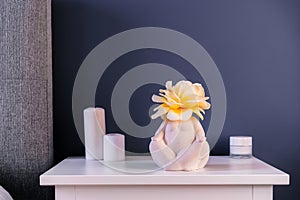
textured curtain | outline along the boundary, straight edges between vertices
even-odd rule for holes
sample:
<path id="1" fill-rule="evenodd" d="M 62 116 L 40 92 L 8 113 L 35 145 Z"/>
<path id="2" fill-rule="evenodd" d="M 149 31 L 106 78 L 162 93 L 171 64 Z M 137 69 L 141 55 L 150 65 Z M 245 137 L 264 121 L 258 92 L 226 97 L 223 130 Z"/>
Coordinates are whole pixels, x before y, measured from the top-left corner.
<path id="1" fill-rule="evenodd" d="M 52 82 L 51 59 L 51 5 L 50 0 L 1 0 L 0 3 L 0 184 L 11 194 L 14 199 L 51 199 L 53 193 L 47 188 L 43 188 L 39 186 L 39 175 L 45 171 L 51 166 L 53 158 L 52 137 Z"/>

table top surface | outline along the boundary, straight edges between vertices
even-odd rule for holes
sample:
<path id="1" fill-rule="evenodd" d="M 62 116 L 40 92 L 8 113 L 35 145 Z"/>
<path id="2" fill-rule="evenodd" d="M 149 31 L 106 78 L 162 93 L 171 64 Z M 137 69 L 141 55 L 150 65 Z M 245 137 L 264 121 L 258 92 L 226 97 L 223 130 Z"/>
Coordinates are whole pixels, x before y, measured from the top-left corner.
<path id="1" fill-rule="evenodd" d="M 110 162 L 98 161 L 90 160 L 86 160 L 82 157 L 71 157 L 64 160 L 40 176 L 40 184 L 43 185 L 238 185 L 285 185 L 289 184 L 289 175 L 279 170 L 256 158 L 244 159 L 235 159 L 225 156 L 211 156 L 205 168 L 195 171 L 185 172 L 187 171 L 165 171 L 158 168 L 149 156 L 135 156 L 131 157 L 126 157 L 126 161 Z"/>

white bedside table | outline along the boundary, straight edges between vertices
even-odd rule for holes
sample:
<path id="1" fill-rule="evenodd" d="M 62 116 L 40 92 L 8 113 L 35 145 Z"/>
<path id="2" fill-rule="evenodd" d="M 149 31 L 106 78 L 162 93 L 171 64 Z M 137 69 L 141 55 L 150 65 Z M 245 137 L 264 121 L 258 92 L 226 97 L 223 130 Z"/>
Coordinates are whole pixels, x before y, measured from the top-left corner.
<path id="1" fill-rule="evenodd" d="M 171 172 L 159 170 L 151 173 L 140 173 L 136 174 L 124 173 L 111 169 L 96 161 L 88 161 L 83 158 L 68 158 L 63 161 L 40 176 L 40 185 L 55 186 L 55 200 L 97 200 L 101 199 L 108 200 L 151 200 L 169 199 L 176 200 L 186 199 L 191 200 L 197 199 L 210 200 L 269 200 L 273 199 L 273 185 L 285 185 L 289 184 L 289 175 L 255 158 L 247 159 L 234 159 L 227 157 L 211 156 L 207 166 L 203 169 L 191 172 Z M 132 170 L 132 167 L 143 166 L 151 168 L 155 168 L 155 164 L 152 162 L 151 157 L 126 157 L 126 161 L 120 163 L 125 169 Z M 138 167 L 134 170 L 139 171 Z"/>

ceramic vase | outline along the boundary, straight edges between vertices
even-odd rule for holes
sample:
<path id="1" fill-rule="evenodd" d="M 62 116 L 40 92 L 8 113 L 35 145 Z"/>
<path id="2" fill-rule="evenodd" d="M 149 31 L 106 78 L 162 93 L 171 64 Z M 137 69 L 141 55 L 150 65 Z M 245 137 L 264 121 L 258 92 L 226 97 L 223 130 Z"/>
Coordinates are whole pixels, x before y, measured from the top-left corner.
<path id="1" fill-rule="evenodd" d="M 173 171 L 178 171 L 182 170 L 187 171 L 197 170 L 204 167 L 208 162 L 210 150 L 209 145 L 206 140 L 204 129 L 196 117 L 191 116 L 188 120 L 172 120 L 166 119 L 163 121 L 153 137 L 152 138 L 149 147 L 151 155 L 155 163 L 166 170 Z"/>

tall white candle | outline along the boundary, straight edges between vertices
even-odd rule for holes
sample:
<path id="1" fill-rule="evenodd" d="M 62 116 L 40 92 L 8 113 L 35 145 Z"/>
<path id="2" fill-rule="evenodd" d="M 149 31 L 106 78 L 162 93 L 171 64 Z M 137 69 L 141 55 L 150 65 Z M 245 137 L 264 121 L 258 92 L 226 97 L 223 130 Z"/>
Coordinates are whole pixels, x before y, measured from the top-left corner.
<path id="1" fill-rule="evenodd" d="M 102 108 L 88 108 L 84 110 L 84 125 L 85 147 L 85 156 L 87 160 L 98 160 L 103 159 L 103 137 L 105 134 L 106 129 L 105 126 L 105 110 Z"/>

